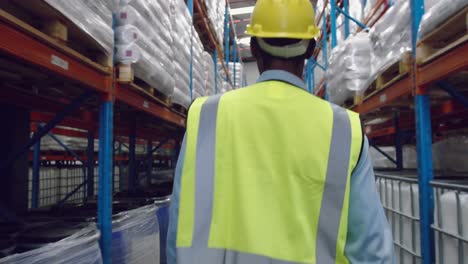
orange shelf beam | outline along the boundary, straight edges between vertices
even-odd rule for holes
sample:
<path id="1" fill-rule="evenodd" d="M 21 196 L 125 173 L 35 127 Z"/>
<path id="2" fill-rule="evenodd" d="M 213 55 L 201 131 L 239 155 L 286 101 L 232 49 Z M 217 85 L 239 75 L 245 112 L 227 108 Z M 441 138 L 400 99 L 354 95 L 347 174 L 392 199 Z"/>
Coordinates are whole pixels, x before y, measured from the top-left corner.
<path id="1" fill-rule="evenodd" d="M 141 111 L 145 112 L 153 116 L 173 124 L 179 127 L 184 128 L 186 124 L 186 118 L 172 111 L 168 108 L 159 104 L 153 102 L 149 99 L 147 99 L 133 91 L 131 87 L 127 85 L 123 84 L 115 83 L 115 97 L 117 101 L 122 102 Z"/>
<path id="2" fill-rule="evenodd" d="M 111 82 L 111 77 L 110 73 L 106 73 L 93 68 L 62 52 L 57 49 L 39 41 L 35 38 L 14 28 L 3 21 L 0 21 L 0 52 L 8 54 L 24 61 L 32 65 L 59 75 L 67 79 L 75 81 L 95 90 L 101 92 L 108 92 Z"/>
<path id="3" fill-rule="evenodd" d="M 372 96 L 373 97 L 368 98 L 361 104 L 353 107 L 352 110 L 361 114 L 365 114 L 382 107 L 388 105 L 393 102 L 397 100 L 401 97 L 406 95 L 410 95 L 412 92 L 412 79 L 410 75 L 406 75 L 406 76 L 392 85 L 386 88 L 381 90 Z"/>
<path id="4" fill-rule="evenodd" d="M 422 66 L 418 67 L 418 87 L 424 87 L 431 83 L 441 80 L 448 76 L 452 74 L 468 68 L 468 42 L 465 42 L 447 53 L 433 60 L 427 64 Z"/>

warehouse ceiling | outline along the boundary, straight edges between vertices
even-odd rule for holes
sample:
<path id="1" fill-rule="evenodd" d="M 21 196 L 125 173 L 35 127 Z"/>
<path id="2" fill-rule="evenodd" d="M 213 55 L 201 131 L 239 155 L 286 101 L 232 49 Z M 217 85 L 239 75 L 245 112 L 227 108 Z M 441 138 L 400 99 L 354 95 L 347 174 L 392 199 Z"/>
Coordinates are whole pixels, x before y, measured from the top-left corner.
<path id="1" fill-rule="evenodd" d="M 229 0 L 230 8 L 230 12 L 234 21 L 234 25 L 238 40 L 238 45 L 240 49 L 241 55 L 243 61 L 249 61 L 254 60 L 250 51 L 250 37 L 245 34 L 246 27 L 250 22 L 250 17 L 254 6 L 257 0 Z M 318 0 L 310 0 L 315 7 L 317 1 Z"/>

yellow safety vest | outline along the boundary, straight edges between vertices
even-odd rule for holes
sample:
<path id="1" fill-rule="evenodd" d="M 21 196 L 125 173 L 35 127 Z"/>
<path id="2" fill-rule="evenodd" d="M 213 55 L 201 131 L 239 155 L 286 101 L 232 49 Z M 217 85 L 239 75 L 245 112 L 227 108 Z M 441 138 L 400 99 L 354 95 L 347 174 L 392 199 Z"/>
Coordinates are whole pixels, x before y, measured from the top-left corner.
<path id="1" fill-rule="evenodd" d="M 236 263 L 257 264 L 278 263 L 316 263 L 320 264 L 349 263 L 344 253 L 347 233 L 350 175 L 358 163 L 362 142 L 362 131 L 358 115 L 333 105 L 287 83 L 276 81 L 268 81 L 221 95 L 196 100 L 192 105 L 188 115 L 185 159 L 182 171 L 178 224 L 176 241 L 177 251 L 177 263 L 185 264 Z"/>

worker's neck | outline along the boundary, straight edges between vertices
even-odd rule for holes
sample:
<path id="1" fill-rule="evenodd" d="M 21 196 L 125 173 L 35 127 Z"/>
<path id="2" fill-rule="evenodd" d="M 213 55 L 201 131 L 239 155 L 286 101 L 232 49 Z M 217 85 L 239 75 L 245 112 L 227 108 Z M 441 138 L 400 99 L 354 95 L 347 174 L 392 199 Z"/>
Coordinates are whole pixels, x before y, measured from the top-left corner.
<path id="1" fill-rule="evenodd" d="M 302 79 L 303 77 L 303 73 L 304 65 L 298 65 L 295 63 L 284 61 L 274 61 L 270 63 L 269 67 L 265 67 L 261 73 L 265 71 L 272 70 L 282 70 L 290 73 L 293 74 Z"/>

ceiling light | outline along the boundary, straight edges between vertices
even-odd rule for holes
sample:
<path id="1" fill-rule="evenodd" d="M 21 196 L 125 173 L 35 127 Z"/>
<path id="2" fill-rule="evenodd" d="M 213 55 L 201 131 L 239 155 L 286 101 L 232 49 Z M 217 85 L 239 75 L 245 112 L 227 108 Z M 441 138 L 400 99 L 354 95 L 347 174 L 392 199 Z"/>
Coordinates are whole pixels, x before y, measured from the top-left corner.
<path id="1" fill-rule="evenodd" d="M 236 15 L 249 14 L 253 12 L 254 6 L 247 6 L 249 7 L 244 7 L 240 8 L 230 9 L 231 15 Z"/>

